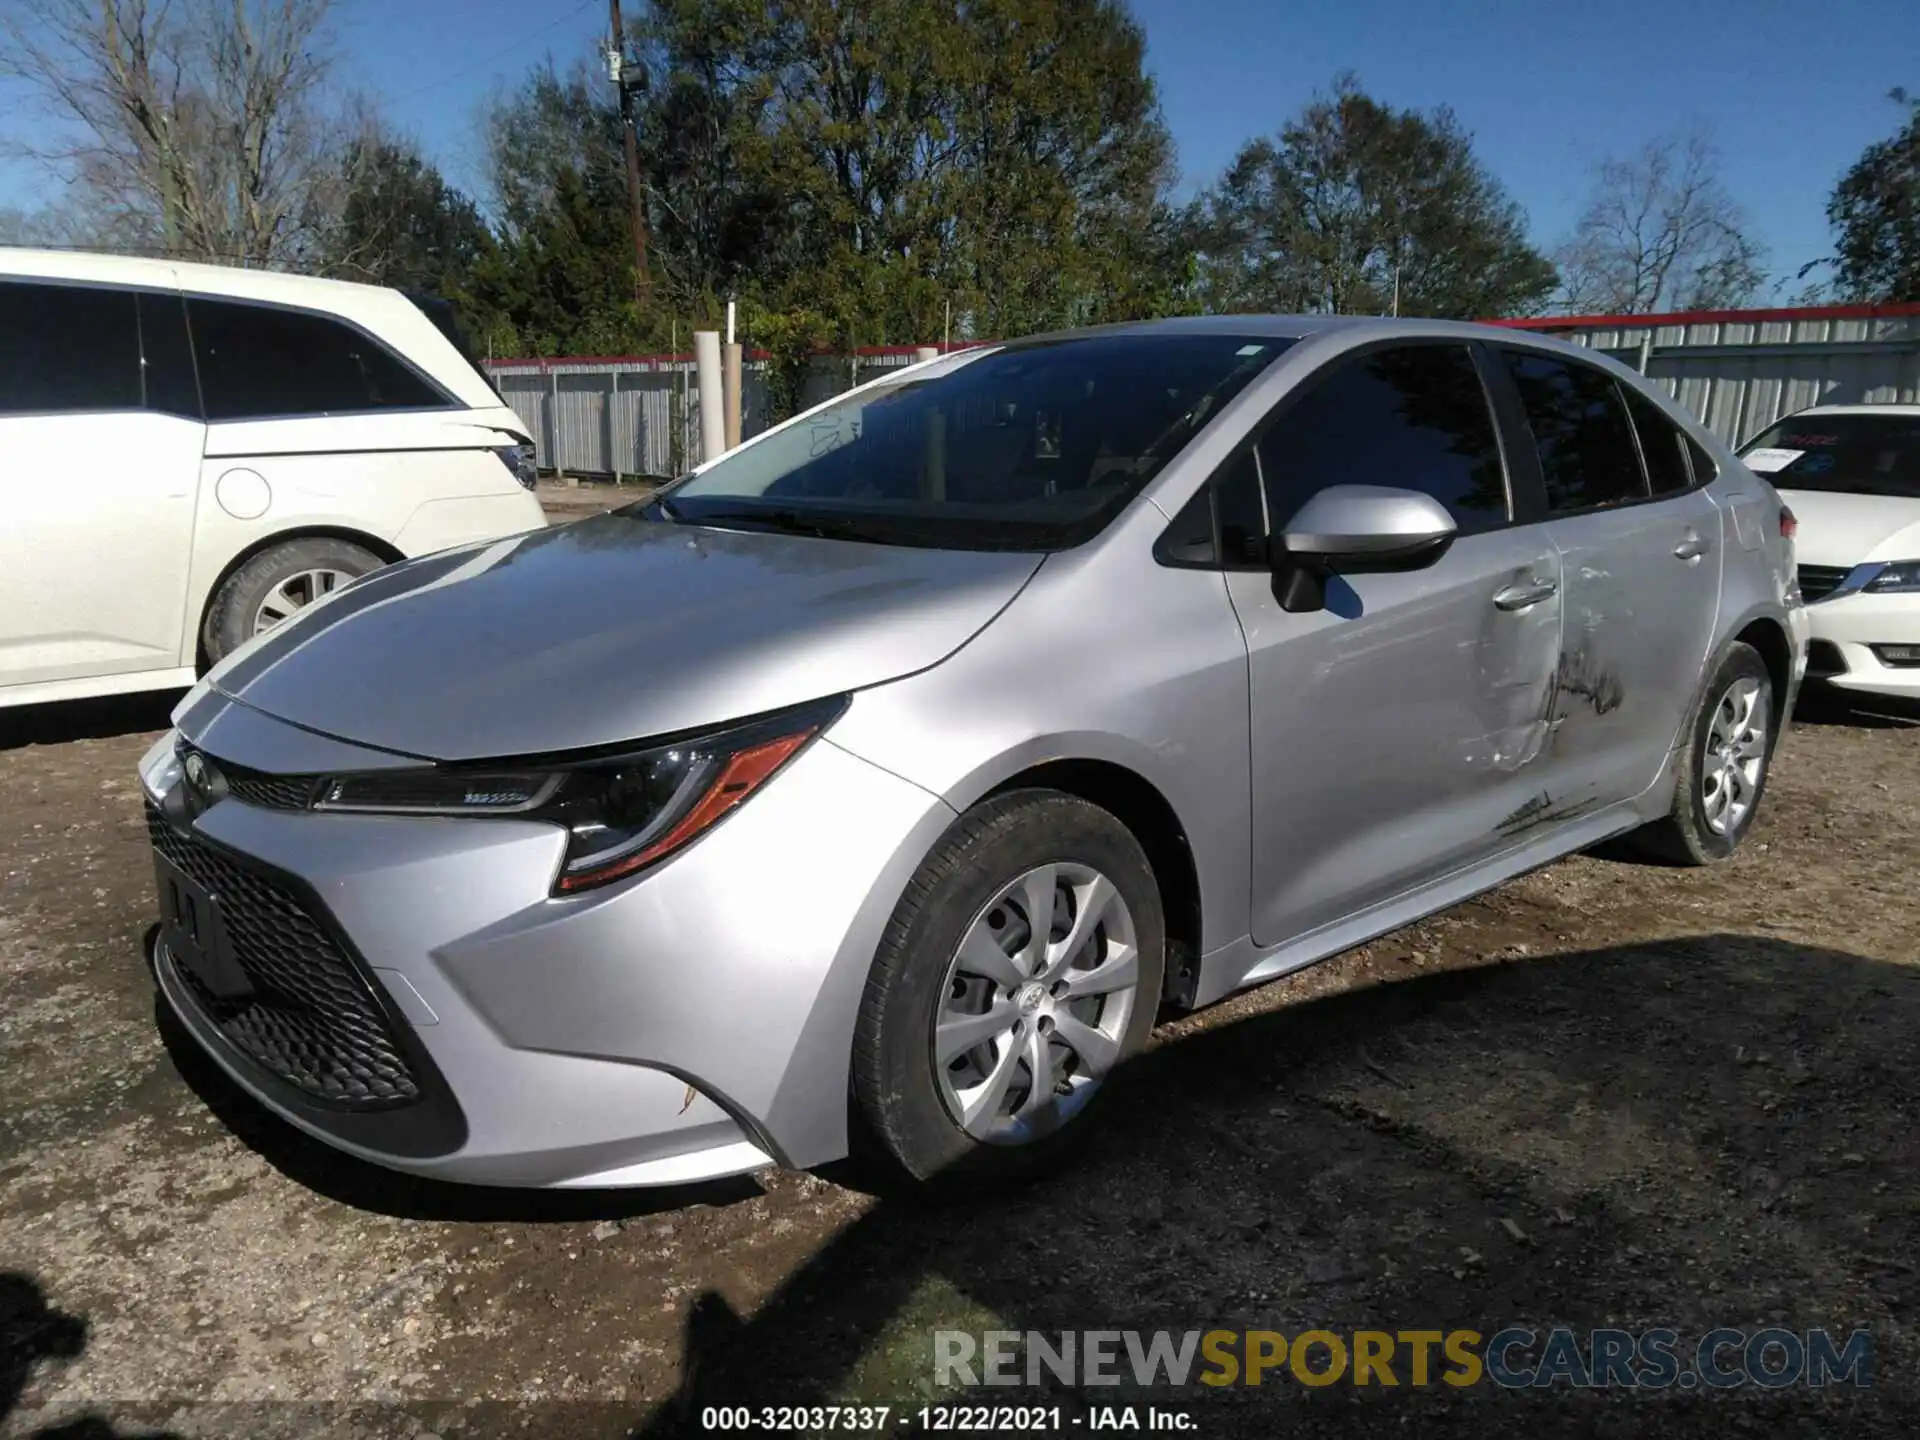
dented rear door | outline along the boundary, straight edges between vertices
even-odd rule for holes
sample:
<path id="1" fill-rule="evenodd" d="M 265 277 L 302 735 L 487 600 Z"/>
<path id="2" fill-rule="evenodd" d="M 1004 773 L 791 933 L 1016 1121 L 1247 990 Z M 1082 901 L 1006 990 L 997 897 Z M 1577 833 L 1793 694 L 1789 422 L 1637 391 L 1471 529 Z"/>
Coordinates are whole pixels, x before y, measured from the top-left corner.
<path id="1" fill-rule="evenodd" d="M 1725 549 L 1719 512 L 1704 490 L 1555 520 L 1546 527 L 1560 551 L 1564 586 L 1563 645 L 1552 710 L 1552 753 L 1556 800 L 1588 808 L 1636 796 L 1654 782 L 1697 692 L 1713 633 Z"/>

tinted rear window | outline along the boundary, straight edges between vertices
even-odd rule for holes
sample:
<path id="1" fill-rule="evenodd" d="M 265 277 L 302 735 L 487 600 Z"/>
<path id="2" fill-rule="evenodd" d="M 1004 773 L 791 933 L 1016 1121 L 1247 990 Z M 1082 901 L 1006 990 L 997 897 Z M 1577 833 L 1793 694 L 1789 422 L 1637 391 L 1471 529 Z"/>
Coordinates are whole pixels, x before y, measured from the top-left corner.
<path id="1" fill-rule="evenodd" d="M 186 325 L 184 303 L 179 293 L 143 292 L 137 297 L 145 386 L 145 402 L 147 409 L 197 419 L 202 415 L 191 348 Z"/>
<path id="2" fill-rule="evenodd" d="M 1788 418 L 1767 430 L 1740 451 L 1748 466 L 1780 488 L 1844 492 L 1920 498 L 1920 415 L 1835 414 Z"/>
<path id="3" fill-rule="evenodd" d="M 435 407 L 448 403 L 440 391 L 370 336 L 344 323 L 314 313 L 189 297 L 188 312 L 208 420 L 367 412 L 385 409 Z"/>
<path id="4" fill-rule="evenodd" d="M 0 413 L 36 413 L 140 409 L 143 399 L 136 301 L 133 291 L 50 284 L 0 282 Z"/>
<path id="5" fill-rule="evenodd" d="M 410 292 L 408 298 L 429 320 L 498 398 L 500 393 L 488 369 L 479 359 L 470 336 L 453 305 L 441 297 Z"/>
<path id="6" fill-rule="evenodd" d="M 1539 456 L 1549 509 L 1567 511 L 1622 503 L 1647 497 L 1648 491 L 1628 413 L 1612 377 L 1586 364 L 1536 352 L 1502 351 L 1503 358 L 1517 386 Z"/>
<path id="7" fill-rule="evenodd" d="M 1654 403 L 1630 388 L 1622 387 L 1632 414 L 1652 492 L 1656 495 L 1682 492 L 1688 489 L 1692 481 L 1688 460 L 1687 440 L 1683 433 Z"/>

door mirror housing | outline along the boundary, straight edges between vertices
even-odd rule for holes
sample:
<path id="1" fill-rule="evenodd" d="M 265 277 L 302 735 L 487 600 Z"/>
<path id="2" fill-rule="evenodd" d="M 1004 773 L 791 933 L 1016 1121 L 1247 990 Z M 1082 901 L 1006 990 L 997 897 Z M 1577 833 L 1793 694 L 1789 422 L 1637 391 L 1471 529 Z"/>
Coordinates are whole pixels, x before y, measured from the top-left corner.
<path id="1" fill-rule="evenodd" d="M 1338 484 L 1317 492 L 1290 520 L 1272 548 L 1274 593 L 1282 608 L 1295 613 L 1317 610 L 1325 605 L 1325 580 L 1329 575 L 1412 571 L 1431 565 L 1446 552 L 1458 530 L 1446 508 L 1426 493 L 1401 488 Z"/>

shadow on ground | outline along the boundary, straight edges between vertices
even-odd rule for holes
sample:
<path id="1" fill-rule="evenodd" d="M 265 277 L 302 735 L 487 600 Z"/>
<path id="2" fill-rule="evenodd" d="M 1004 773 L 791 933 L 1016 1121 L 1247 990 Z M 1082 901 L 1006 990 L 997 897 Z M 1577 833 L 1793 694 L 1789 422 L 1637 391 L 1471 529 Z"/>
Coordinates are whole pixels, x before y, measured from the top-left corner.
<path id="1" fill-rule="evenodd" d="M 1796 724 L 1826 725 L 1872 729 L 1910 729 L 1920 725 L 1920 702 L 1849 691 L 1811 681 L 1802 690 L 1796 704 L 1793 719 Z"/>
<path id="2" fill-rule="evenodd" d="M 161 730 L 170 726 L 170 713 L 186 691 L 170 690 L 5 708 L 0 708 L 0 751 L 31 745 L 53 745 L 81 739 L 96 739 Z"/>
<path id="3" fill-rule="evenodd" d="M 50 1306 L 41 1286 L 31 1276 L 0 1271 L 0 1427 L 16 1409 L 32 1371 L 42 1363 L 74 1360 L 85 1352 L 89 1328 L 85 1319 Z M 163 1432 L 134 1432 L 122 1430 L 102 1415 L 88 1412 L 24 1432 L 34 1440 L 180 1440 Z"/>
<path id="4" fill-rule="evenodd" d="M 1515 962 L 1361 989 L 1163 1042 L 1116 1081 L 1105 1128 L 1073 1168 L 1015 1195 L 934 1204 L 885 1202 L 830 1243 L 748 1319 L 710 1291 L 689 1315 L 680 1391 L 645 1420 L 646 1434 L 699 1433 L 704 1406 L 887 1400 L 918 1409 L 931 1376 L 933 1330 L 1425 1330 L 1669 1325 L 1688 1346 L 1715 1326 L 1873 1332 L 1874 1386 L 1670 1392 L 1413 1388 L 1403 1363 L 1399 1388 L 1305 1387 L 1275 1375 L 1263 1387 L 1145 1392 L 981 1387 L 956 1399 L 1063 1406 L 1067 1434 L 1092 1405 L 1151 1402 L 1193 1411 L 1202 1435 L 1341 1434 L 1393 1424 L 1418 1435 L 1912 1435 L 1917 1422 L 1913 1320 L 1920 1208 L 1920 972 L 1763 938 L 1713 936 Z"/>
<path id="5" fill-rule="evenodd" d="M 1112 1084 L 1102 1127 L 1060 1173 L 1011 1193 L 881 1201 L 827 1242 L 748 1315 L 710 1287 L 692 1303 L 660 1403 L 354 1406 L 357 1434 L 708 1434 L 706 1406 L 889 1404 L 908 1416 L 887 1433 L 918 1433 L 918 1407 L 935 1399 L 1062 1407 L 1061 1434 L 1087 1434 L 1093 1406 L 1147 1403 L 1191 1413 L 1197 1436 L 1343 1435 L 1386 1430 L 1421 1436 L 1909 1436 L 1920 1432 L 1913 1309 L 1920 1278 L 1920 969 L 1772 939 L 1721 934 L 1497 963 L 1395 978 L 1236 1019 L 1248 1001 L 1174 1023 Z M 1555 1326 L 1677 1330 L 1680 1355 L 1716 1326 L 1871 1333 L 1873 1384 L 1715 1391 L 1415 1386 L 1402 1353 L 1394 1386 L 1308 1388 L 1275 1371 L 1261 1387 L 932 1389 L 935 1331 L 1441 1330 Z M 175 1062 L 241 1138 L 302 1184 L 388 1214 L 540 1220 L 635 1214 L 725 1193 L 526 1194 L 412 1183 L 317 1147 L 257 1110 L 190 1050 L 175 1045 Z M 609 1273 L 526 1323 L 614 1342 L 660 1303 Z M 5 1373 L 16 1397 L 29 1365 L 77 1344 L 58 1317 Z M 483 1335 L 492 1364 L 443 1348 L 446 1376 L 519 1373 Z M 689 1253 L 678 1269 L 710 1283 L 728 1268 L 725 1254 Z M 177 1422 L 131 1406 L 122 1419 Z"/>

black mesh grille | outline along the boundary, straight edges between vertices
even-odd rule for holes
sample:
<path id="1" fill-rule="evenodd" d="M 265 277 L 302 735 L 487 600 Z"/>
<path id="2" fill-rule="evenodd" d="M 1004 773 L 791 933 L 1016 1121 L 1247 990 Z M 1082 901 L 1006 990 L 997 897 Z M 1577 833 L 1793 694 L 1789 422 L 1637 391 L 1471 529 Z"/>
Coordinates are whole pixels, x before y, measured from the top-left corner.
<path id="1" fill-rule="evenodd" d="M 294 891 L 231 861 L 212 846 L 177 830 L 150 803 L 146 811 L 151 841 L 161 854 L 214 896 L 235 959 L 255 991 L 242 999 L 214 996 L 186 967 L 172 967 L 203 1013 L 230 1043 L 259 1066 L 315 1099 L 354 1109 L 381 1109 L 410 1104 L 420 1098 L 420 1087 L 367 981 Z"/>
<path id="2" fill-rule="evenodd" d="M 228 795 L 243 803 L 270 810 L 301 810 L 308 807 L 316 781 L 315 776 L 280 776 L 239 769 L 224 764 L 219 768 L 226 781 Z"/>
<path id="3" fill-rule="evenodd" d="M 1810 602 L 1825 597 L 1838 587 L 1849 571 L 1847 567 L 1836 567 L 1809 565 L 1800 565 L 1797 571 L 1799 585 L 1803 599 Z"/>
<path id="4" fill-rule="evenodd" d="M 273 810 L 303 810 L 308 808 L 319 777 L 314 775 L 279 775 L 257 771 L 205 756 L 221 776 L 226 795 L 254 807 Z M 178 754 L 183 763 L 196 748 L 183 743 L 178 746 Z"/>

